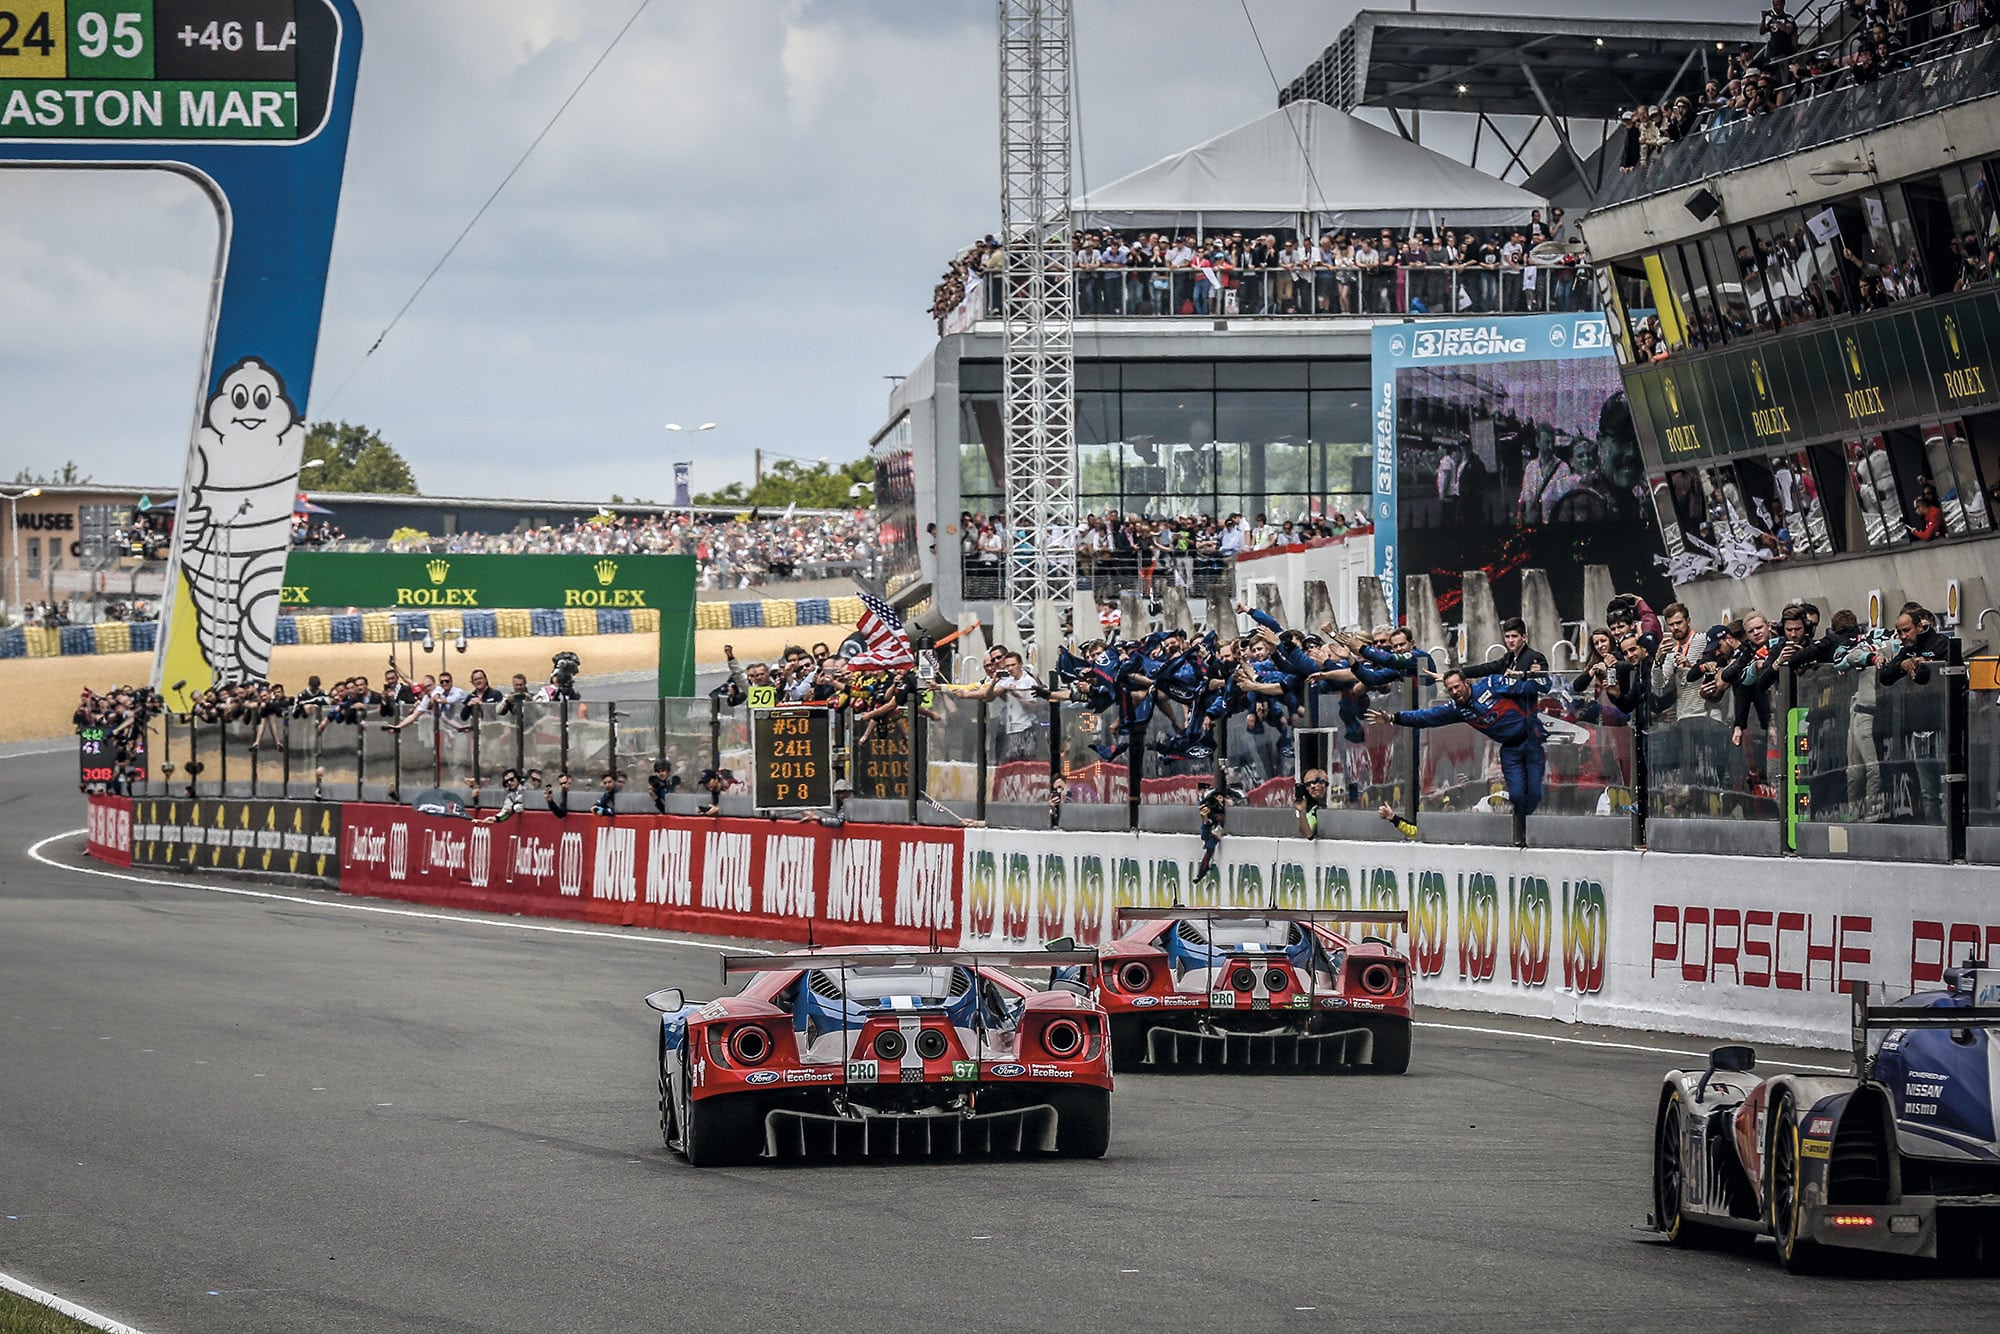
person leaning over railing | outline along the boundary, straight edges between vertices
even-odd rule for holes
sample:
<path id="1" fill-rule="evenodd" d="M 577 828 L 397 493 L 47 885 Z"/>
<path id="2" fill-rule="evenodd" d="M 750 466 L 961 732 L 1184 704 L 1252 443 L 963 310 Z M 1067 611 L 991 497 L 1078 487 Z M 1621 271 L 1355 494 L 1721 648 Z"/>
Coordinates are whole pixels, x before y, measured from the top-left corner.
<path id="1" fill-rule="evenodd" d="M 1900 733 L 1915 765 L 1926 823 L 1942 822 L 1941 787 L 1944 753 L 1944 702 L 1942 692 L 1926 689 L 1933 680 L 1933 666 L 1943 661 L 1949 652 L 1948 638 L 1937 629 L 1934 615 L 1919 604 L 1909 603 L 1893 623 L 1897 649 L 1875 675 L 1879 688 L 1890 693 L 1884 699 L 1897 705 Z"/>

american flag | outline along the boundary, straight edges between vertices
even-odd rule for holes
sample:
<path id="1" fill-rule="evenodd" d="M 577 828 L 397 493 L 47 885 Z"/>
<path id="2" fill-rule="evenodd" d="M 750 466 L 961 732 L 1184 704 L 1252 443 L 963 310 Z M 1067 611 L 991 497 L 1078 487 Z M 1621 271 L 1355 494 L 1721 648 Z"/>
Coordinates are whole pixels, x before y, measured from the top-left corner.
<path id="1" fill-rule="evenodd" d="M 911 668 L 915 666 L 914 652 L 907 632 L 899 615 L 886 601 L 871 595 L 863 595 L 862 600 L 864 611 L 856 626 L 866 642 L 862 652 L 856 655 L 851 665 L 857 668 L 882 670 Z"/>

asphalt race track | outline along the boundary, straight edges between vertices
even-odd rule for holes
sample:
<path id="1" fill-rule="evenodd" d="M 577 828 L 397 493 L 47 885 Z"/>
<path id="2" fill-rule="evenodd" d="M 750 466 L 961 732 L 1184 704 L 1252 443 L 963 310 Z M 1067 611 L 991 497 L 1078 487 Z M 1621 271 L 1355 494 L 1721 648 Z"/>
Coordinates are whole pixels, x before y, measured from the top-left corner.
<path id="1" fill-rule="evenodd" d="M 1670 1056 L 1540 1036 L 1698 1051 L 1707 1043 L 1432 1013 L 1404 1078 L 1126 1077 L 1117 1087 L 1112 1154 L 1102 1162 L 1016 1161 L 693 1171 L 661 1148 L 654 1105 L 654 1016 L 638 998 L 663 984 L 715 990 L 715 949 L 639 933 L 529 929 L 518 918 L 463 922 L 309 890 L 261 897 L 77 872 L 32 861 L 29 845 L 83 823 L 70 755 L 8 761 L 0 802 L 0 1271 L 156 1334 L 169 1331 L 932 1330 L 1353 1329 L 1368 1321 L 1443 1330 L 1653 1327 L 1980 1328 L 2000 1301 L 2000 1280 L 1917 1269 L 1823 1281 L 1786 1277 L 1763 1246 L 1748 1254 L 1682 1254 L 1635 1230 L 1647 1206 L 1651 1105 Z M 80 836 L 51 842 L 45 856 L 79 864 Z"/>

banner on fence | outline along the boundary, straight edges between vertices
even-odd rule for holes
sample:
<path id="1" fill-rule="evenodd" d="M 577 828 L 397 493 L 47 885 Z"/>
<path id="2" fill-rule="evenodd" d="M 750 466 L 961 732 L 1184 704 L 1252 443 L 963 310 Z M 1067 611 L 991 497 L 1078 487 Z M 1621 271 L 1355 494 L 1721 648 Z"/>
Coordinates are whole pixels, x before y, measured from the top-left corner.
<path id="1" fill-rule="evenodd" d="M 132 841 L 132 799 L 103 795 L 93 795 L 88 798 L 86 838 L 86 854 L 92 858 L 117 866 L 129 867 L 133 864 Z"/>
<path id="2" fill-rule="evenodd" d="M 419 815 L 403 806 L 349 805 L 340 882 L 348 892 L 454 907 L 740 937 L 834 944 L 954 944 L 958 936 L 959 831 L 898 826 L 710 818 L 525 814 L 499 824 Z"/>
<path id="3" fill-rule="evenodd" d="M 1309 843 L 1290 839 L 1225 839 L 1213 874 L 1197 884 L 1200 842 L 1191 836 L 968 830 L 964 836 L 964 943 L 1034 947 L 1065 935 L 1088 947 L 1110 942 L 1118 906 L 1256 907 L 1290 910 L 1400 910 L 1409 913 L 1409 929 L 1356 926 L 1390 940 L 1410 955 L 1421 1005 L 1765 1040 L 1840 1045 L 1847 1031 L 1846 984 L 1864 979 L 1895 995 L 1940 984 L 1945 966 L 2000 954 L 2000 902 L 1963 868 L 1840 866 L 1834 876 L 1783 875 L 1764 860 L 1686 855 L 1398 844 Z"/>
<path id="4" fill-rule="evenodd" d="M 339 803 L 244 799 L 147 797 L 132 799 L 130 864 L 193 870 L 219 870 L 311 879 L 331 886 L 338 883 L 343 808 Z"/>

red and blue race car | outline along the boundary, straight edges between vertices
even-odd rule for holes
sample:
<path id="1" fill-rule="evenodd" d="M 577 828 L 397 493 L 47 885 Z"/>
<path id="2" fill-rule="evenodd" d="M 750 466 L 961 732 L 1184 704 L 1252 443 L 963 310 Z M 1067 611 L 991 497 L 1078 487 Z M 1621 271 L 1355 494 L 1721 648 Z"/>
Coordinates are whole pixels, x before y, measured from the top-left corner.
<path id="1" fill-rule="evenodd" d="M 1094 966 L 1095 950 L 992 952 L 873 947 L 723 958 L 723 977 L 750 976 L 741 992 L 691 1006 L 678 988 L 655 992 L 645 1002 L 662 1014 L 658 1038 L 660 1109 L 664 1141 L 697 1166 L 741 1163 L 757 1158 L 1047 1153 L 1100 1158 L 1108 1149 L 1112 1079 L 1107 1015 L 1082 987 L 1064 981 L 1034 986 L 1003 969 Z"/>
<path id="2" fill-rule="evenodd" d="M 1408 1067 L 1412 1018 L 1410 961 L 1386 941 L 1369 936 L 1356 940 L 1330 929 L 1333 925 L 1407 926 L 1407 913 L 1390 911 L 1300 912 L 1277 908 L 1227 909 L 1173 908 L 1119 908 L 1117 934 L 1097 963 L 1074 970 L 1075 979 L 1092 988 L 1110 1018 L 1114 1061 L 1120 1072 L 1219 1069 L 1270 1072 L 1330 1072 L 1357 1069 L 1402 1074 Z"/>

